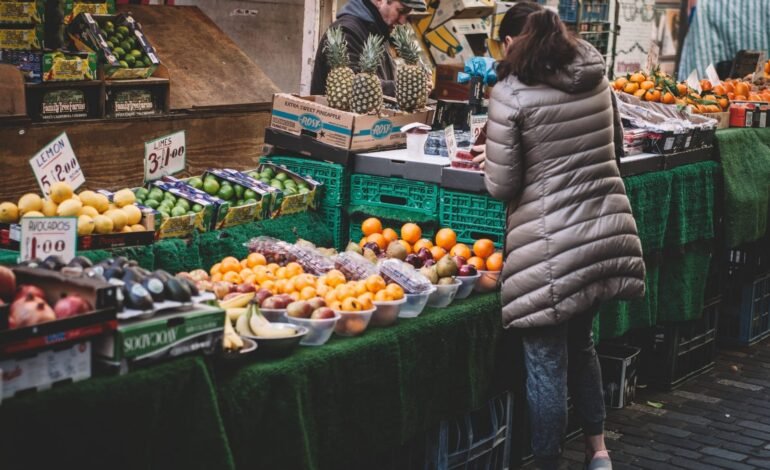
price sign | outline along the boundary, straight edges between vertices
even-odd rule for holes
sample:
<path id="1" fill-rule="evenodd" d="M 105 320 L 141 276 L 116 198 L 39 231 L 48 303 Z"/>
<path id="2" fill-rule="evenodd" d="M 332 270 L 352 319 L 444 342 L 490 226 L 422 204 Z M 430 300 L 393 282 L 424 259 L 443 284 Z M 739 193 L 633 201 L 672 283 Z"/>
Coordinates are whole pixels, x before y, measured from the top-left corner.
<path id="1" fill-rule="evenodd" d="M 486 124 L 488 119 L 488 115 L 485 114 L 481 115 L 472 115 L 470 124 L 471 132 L 471 141 L 474 145 L 476 143 L 480 135 L 482 130 Z"/>
<path id="2" fill-rule="evenodd" d="M 454 159 L 456 155 L 457 151 L 457 146 L 453 124 L 444 129 L 447 149 L 449 158 Z"/>
<path id="3" fill-rule="evenodd" d="M 686 80 L 686 82 L 689 87 L 694 89 L 700 93 L 701 91 L 700 83 L 698 79 L 698 75 L 697 70 L 693 70 Z"/>
<path id="4" fill-rule="evenodd" d="M 153 181 L 161 178 L 166 175 L 172 175 L 184 170 L 186 162 L 185 131 L 180 131 L 145 143 L 145 158 L 144 162 L 145 178 L 145 182 Z"/>
<path id="5" fill-rule="evenodd" d="M 645 70 L 650 71 L 650 72 L 660 63 L 659 61 L 661 46 L 661 42 L 656 40 L 652 40 L 651 42 L 646 61 Z"/>
<path id="6" fill-rule="evenodd" d="M 43 194 L 48 195 L 53 184 L 59 182 L 66 182 L 76 191 L 85 181 L 84 175 L 72 148 L 66 132 L 64 132 L 38 152 L 29 162 Z"/>
<path id="7" fill-rule="evenodd" d="M 715 86 L 721 83 L 721 81 L 715 68 L 713 64 L 709 64 L 709 65 L 706 70 L 707 77 L 710 82 Z"/>
<path id="8" fill-rule="evenodd" d="M 77 240 L 77 217 L 29 217 L 21 219 L 20 256 L 20 262 L 37 258 L 44 259 L 51 255 L 59 255 L 66 263 L 76 256 Z"/>

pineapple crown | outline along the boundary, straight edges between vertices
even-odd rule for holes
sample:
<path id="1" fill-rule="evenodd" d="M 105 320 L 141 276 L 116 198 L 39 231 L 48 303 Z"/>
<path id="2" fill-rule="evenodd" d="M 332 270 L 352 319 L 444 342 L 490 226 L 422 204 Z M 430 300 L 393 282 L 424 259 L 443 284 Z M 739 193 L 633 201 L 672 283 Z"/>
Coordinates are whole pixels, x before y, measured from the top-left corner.
<path id="1" fill-rule="evenodd" d="M 418 63 L 420 50 L 418 45 L 413 37 L 413 31 L 409 25 L 398 25 L 395 28 L 391 36 L 393 38 L 394 44 L 399 56 L 403 59 L 406 64 L 413 65 Z"/>
<path id="2" fill-rule="evenodd" d="M 385 52 L 383 36 L 369 34 L 365 42 L 362 51 L 360 55 L 359 66 L 362 73 L 375 73 L 380 63 L 381 57 Z"/>
<path id="3" fill-rule="evenodd" d="M 327 60 L 331 69 L 349 66 L 348 44 L 340 27 L 334 27 L 329 29 L 326 35 L 326 43 L 324 47 L 324 53 L 326 54 Z"/>

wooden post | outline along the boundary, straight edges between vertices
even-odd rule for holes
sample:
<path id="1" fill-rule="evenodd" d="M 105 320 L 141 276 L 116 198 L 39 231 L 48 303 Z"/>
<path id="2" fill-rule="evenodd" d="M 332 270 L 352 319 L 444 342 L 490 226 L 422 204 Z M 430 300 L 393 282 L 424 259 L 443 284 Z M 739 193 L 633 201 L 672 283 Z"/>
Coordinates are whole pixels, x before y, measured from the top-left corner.
<path id="1" fill-rule="evenodd" d="M 302 63 L 300 85 L 300 94 L 305 95 L 309 94 L 314 63 L 317 47 L 318 49 L 320 39 L 333 21 L 336 16 L 337 4 L 337 0 L 305 0 L 303 28 Z"/>

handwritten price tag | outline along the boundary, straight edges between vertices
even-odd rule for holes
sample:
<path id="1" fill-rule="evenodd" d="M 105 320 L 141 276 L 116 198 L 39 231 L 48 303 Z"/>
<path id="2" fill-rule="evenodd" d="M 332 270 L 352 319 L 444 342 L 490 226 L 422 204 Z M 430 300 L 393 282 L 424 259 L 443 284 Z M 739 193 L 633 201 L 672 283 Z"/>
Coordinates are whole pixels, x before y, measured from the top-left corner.
<path id="1" fill-rule="evenodd" d="M 20 261 L 35 259 L 44 259 L 51 255 L 59 255 L 66 263 L 76 256 L 77 240 L 77 217 L 30 217 L 21 219 L 20 256 Z"/>
<path id="2" fill-rule="evenodd" d="M 449 158 L 454 159 L 456 155 L 457 151 L 457 146 L 453 124 L 444 129 L 447 149 Z"/>
<path id="3" fill-rule="evenodd" d="M 180 131 L 145 143 L 145 158 L 144 162 L 145 178 L 145 182 L 153 181 L 161 178 L 167 175 L 173 175 L 185 169 L 186 162 L 185 131 Z"/>
<path id="4" fill-rule="evenodd" d="M 84 175 L 72 148 L 66 132 L 64 132 L 38 152 L 29 162 L 43 194 L 48 195 L 53 184 L 57 182 L 66 182 L 76 191 L 85 181 Z"/>

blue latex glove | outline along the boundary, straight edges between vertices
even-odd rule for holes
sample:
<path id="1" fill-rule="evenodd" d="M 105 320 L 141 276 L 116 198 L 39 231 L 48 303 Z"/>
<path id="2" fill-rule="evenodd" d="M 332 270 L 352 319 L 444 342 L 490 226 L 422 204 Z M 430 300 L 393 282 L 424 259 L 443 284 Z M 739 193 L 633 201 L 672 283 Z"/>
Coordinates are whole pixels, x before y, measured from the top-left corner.
<path id="1" fill-rule="evenodd" d="M 473 57 L 465 62 L 464 72 L 459 72 L 457 79 L 458 83 L 467 83 L 474 76 L 482 77 L 484 85 L 494 85 L 497 79 L 496 72 L 496 62 L 494 59 L 486 57 Z"/>

